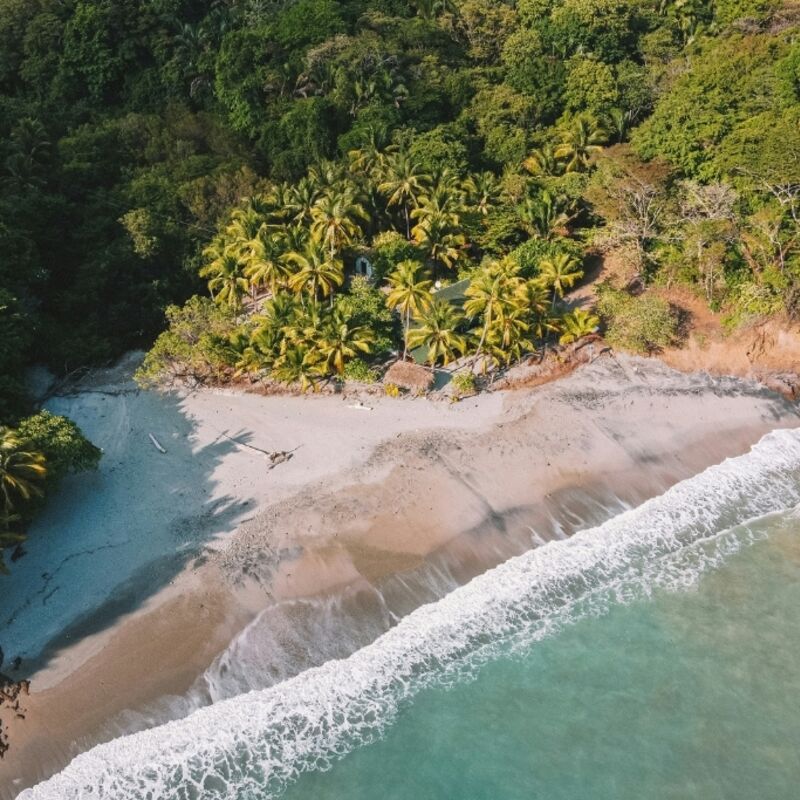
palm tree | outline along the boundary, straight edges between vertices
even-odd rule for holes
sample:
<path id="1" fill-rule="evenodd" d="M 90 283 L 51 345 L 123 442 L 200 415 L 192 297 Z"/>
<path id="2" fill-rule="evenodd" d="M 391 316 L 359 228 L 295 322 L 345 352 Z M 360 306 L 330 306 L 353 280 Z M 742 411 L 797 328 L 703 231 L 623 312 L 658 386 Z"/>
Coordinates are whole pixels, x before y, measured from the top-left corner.
<path id="1" fill-rule="evenodd" d="M 264 218 L 251 205 L 244 208 L 238 208 L 232 213 L 230 222 L 225 228 L 224 234 L 227 245 L 234 254 L 246 262 L 251 256 L 253 243 L 264 226 Z"/>
<path id="2" fill-rule="evenodd" d="M 561 323 L 563 332 L 558 342 L 563 345 L 571 343 L 576 341 L 595 332 L 600 324 L 599 317 L 585 310 L 579 308 L 564 315 L 561 319 Z"/>
<path id="3" fill-rule="evenodd" d="M 463 187 L 470 205 L 482 216 L 487 216 L 498 201 L 500 194 L 500 185 L 496 176 L 492 173 L 487 171 L 471 175 L 463 182 Z"/>
<path id="4" fill-rule="evenodd" d="M 306 293 L 313 299 L 318 298 L 320 294 L 325 298 L 333 292 L 334 288 L 342 285 L 344 281 L 344 272 L 341 260 L 331 256 L 316 240 L 312 239 L 304 252 L 292 252 L 286 255 L 287 262 L 294 264 L 299 268 L 289 279 L 289 288 L 298 293 Z"/>
<path id="5" fill-rule="evenodd" d="M 47 473 L 45 456 L 39 452 L 26 449 L 25 444 L 14 430 L 5 426 L 0 426 L 0 494 L 3 500 L 2 510 L 7 516 L 15 508 L 18 501 L 27 501 L 34 497 L 42 496 L 43 492 L 41 485 Z"/>
<path id="6" fill-rule="evenodd" d="M 552 238 L 557 231 L 566 227 L 574 217 L 567 213 L 569 200 L 562 196 L 555 196 L 547 190 L 543 190 L 536 196 L 528 196 L 518 211 L 521 220 L 526 231 L 530 235 L 548 240 Z"/>
<path id="7" fill-rule="evenodd" d="M 590 165 L 594 156 L 602 150 L 601 146 L 607 139 L 607 134 L 593 117 L 581 115 L 574 118 L 570 126 L 561 130 L 562 140 L 553 151 L 557 159 L 566 159 L 565 172 L 581 172 L 587 169 Z"/>
<path id="8" fill-rule="evenodd" d="M 533 150 L 530 155 L 523 163 L 524 168 L 533 175 L 539 177 L 550 177 L 558 175 L 560 171 L 560 167 L 558 159 L 555 149 L 552 144 L 548 142 L 540 148 Z"/>
<path id="9" fill-rule="evenodd" d="M 305 176 L 296 184 L 291 187 L 288 194 L 286 208 L 292 222 L 301 226 L 311 225 L 312 220 L 312 211 L 320 196 L 320 191 L 316 183 Z"/>
<path id="10" fill-rule="evenodd" d="M 347 155 L 351 172 L 369 178 L 375 174 L 379 167 L 383 158 L 382 151 L 386 143 L 387 135 L 385 127 L 369 126 L 366 141 L 358 148 L 348 151 Z"/>
<path id="11" fill-rule="evenodd" d="M 250 245 L 250 255 L 244 272 L 245 276 L 249 281 L 254 294 L 259 287 L 267 287 L 273 296 L 286 279 L 290 271 L 285 259 L 285 252 L 283 239 L 280 234 L 270 232 L 264 226 Z"/>
<path id="12" fill-rule="evenodd" d="M 495 362 L 507 365 L 521 358 L 523 354 L 534 350 L 534 345 L 526 336 L 530 328 L 522 309 L 517 308 L 496 317 L 489 328 L 487 339 L 488 348 Z"/>
<path id="13" fill-rule="evenodd" d="M 200 276 L 208 278 L 208 287 L 212 297 L 217 304 L 226 305 L 236 313 L 241 309 L 242 299 L 248 292 L 250 285 L 244 271 L 244 263 L 218 238 L 204 253 L 213 259 L 200 270 Z"/>
<path id="14" fill-rule="evenodd" d="M 301 391 L 305 392 L 310 388 L 316 389 L 316 381 L 325 375 L 325 368 L 319 353 L 305 345 L 291 345 L 287 346 L 275 362 L 272 372 L 273 377 L 277 380 L 288 384 L 299 383 Z"/>
<path id="15" fill-rule="evenodd" d="M 565 253 L 561 253 L 553 257 L 542 260 L 539 265 L 540 271 L 540 279 L 544 285 L 553 291 L 553 298 L 552 305 L 555 306 L 556 297 L 563 298 L 567 289 L 571 288 L 583 277 L 584 273 L 579 267 L 579 260 Z"/>
<path id="16" fill-rule="evenodd" d="M 362 205 L 356 201 L 351 190 L 346 188 L 339 191 L 331 189 L 320 198 L 311 210 L 312 219 L 311 232 L 323 245 L 328 247 L 332 259 L 363 233 L 357 220 L 368 221 L 368 216 Z"/>
<path id="17" fill-rule="evenodd" d="M 411 239 L 410 213 L 411 207 L 415 207 L 430 181 L 430 176 L 422 172 L 412 158 L 405 151 L 398 151 L 389 155 L 384 162 L 384 167 L 387 173 L 385 179 L 378 184 L 379 191 L 387 197 L 387 204 L 389 208 L 396 206 L 402 207 L 405 219 L 407 238 Z"/>
<path id="18" fill-rule="evenodd" d="M 414 318 L 419 325 L 409 330 L 407 338 L 409 348 L 424 346 L 428 349 L 428 362 L 434 366 L 441 357 L 444 366 L 466 350 L 467 346 L 465 338 L 457 330 L 463 319 L 463 314 L 442 298 L 434 298 L 430 306 Z"/>
<path id="19" fill-rule="evenodd" d="M 463 254 L 463 249 L 466 245 L 465 237 L 459 233 L 452 231 L 451 221 L 444 213 L 428 214 L 412 231 L 414 240 L 426 254 L 429 260 L 433 263 L 435 268 L 440 264 L 450 270 Z M 434 269 L 435 274 L 438 269 Z"/>
<path id="20" fill-rule="evenodd" d="M 368 354 L 371 350 L 374 334 L 368 327 L 352 325 L 350 320 L 338 309 L 334 309 L 327 320 L 322 332 L 322 336 L 318 343 L 319 352 L 325 361 L 326 368 L 330 371 L 334 371 L 341 375 L 344 371 L 345 361 L 361 353 Z"/>
<path id="21" fill-rule="evenodd" d="M 532 279 L 522 283 L 517 290 L 517 301 L 519 306 L 532 322 L 532 332 L 536 339 L 544 339 L 558 328 L 554 323 L 550 297 L 547 289 L 539 279 Z"/>
<path id="22" fill-rule="evenodd" d="M 496 318 L 511 310 L 517 303 L 516 293 L 522 281 L 515 275 L 519 268 L 508 259 L 504 262 L 495 262 L 482 269 L 471 282 L 465 293 L 467 299 L 464 309 L 468 317 L 475 318 L 482 315 L 484 322 L 477 348 L 476 356 L 482 352 L 489 330 Z"/>
<path id="23" fill-rule="evenodd" d="M 434 282 L 425 277 L 423 266 L 419 262 L 408 260 L 399 263 L 396 268 L 388 277 L 388 282 L 392 288 L 386 299 L 387 304 L 390 309 L 399 309 L 404 321 L 404 340 L 403 361 L 406 357 L 408 348 L 408 338 L 411 316 L 418 316 L 431 305 L 432 299 L 430 291 Z"/>

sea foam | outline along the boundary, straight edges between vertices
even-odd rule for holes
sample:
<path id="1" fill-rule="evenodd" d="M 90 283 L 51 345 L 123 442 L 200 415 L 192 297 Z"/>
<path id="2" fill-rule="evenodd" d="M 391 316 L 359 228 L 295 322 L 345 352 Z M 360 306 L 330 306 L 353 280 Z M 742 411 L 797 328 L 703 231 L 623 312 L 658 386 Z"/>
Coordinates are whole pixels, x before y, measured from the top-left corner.
<path id="1" fill-rule="evenodd" d="M 355 747 L 374 741 L 392 722 L 399 710 L 424 688 L 470 678 L 485 661 L 529 646 L 567 624 L 606 611 L 612 604 L 642 598 L 658 588 L 674 590 L 689 586 L 748 540 L 745 522 L 772 512 L 789 509 L 800 503 L 800 431 L 776 431 L 763 438 L 748 454 L 727 461 L 673 487 L 664 494 L 568 540 L 555 541 L 510 560 L 436 602 L 417 609 L 382 636 L 346 659 L 330 661 L 267 689 L 249 692 L 198 710 L 183 719 L 108 742 L 76 757 L 62 772 L 20 795 L 18 800 L 68 800 L 76 798 L 127 800 L 262 799 L 272 797 L 302 772 L 326 768 Z"/>

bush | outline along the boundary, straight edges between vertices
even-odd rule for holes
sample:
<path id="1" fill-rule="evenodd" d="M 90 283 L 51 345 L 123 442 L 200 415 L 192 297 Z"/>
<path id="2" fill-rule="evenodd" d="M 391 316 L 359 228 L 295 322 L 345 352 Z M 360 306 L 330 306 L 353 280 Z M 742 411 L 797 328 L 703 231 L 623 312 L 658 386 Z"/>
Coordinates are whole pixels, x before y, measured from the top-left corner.
<path id="1" fill-rule="evenodd" d="M 391 397 L 399 397 L 401 393 L 400 388 L 396 384 L 388 383 L 384 387 L 385 395 Z"/>
<path id="2" fill-rule="evenodd" d="M 476 380 L 475 375 L 471 372 L 462 372 L 455 375 L 452 379 L 452 383 L 455 394 L 459 397 L 469 396 L 476 393 Z"/>
<path id="3" fill-rule="evenodd" d="M 369 366 L 366 362 L 359 358 L 355 358 L 345 363 L 344 375 L 347 380 L 356 381 L 362 383 L 372 384 L 377 382 L 379 378 L 378 372 Z"/>
<path id="4" fill-rule="evenodd" d="M 102 452 L 85 437 L 79 427 L 71 420 L 65 417 L 54 415 L 47 411 L 42 411 L 21 421 L 18 428 L 18 435 L 30 449 L 43 453 L 47 463 L 47 479 L 49 483 L 57 482 L 66 474 L 97 468 Z"/>
<path id="5" fill-rule="evenodd" d="M 158 338 L 134 376 L 135 381 L 143 388 L 153 387 L 172 380 L 190 378 L 200 380 L 212 376 L 218 379 L 224 371 L 232 367 L 236 361 L 236 353 L 231 344 L 230 338 L 236 327 L 235 320 L 231 312 L 218 306 L 211 299 L 194 296 L 183 307 L 169 306 L 165 312 L 169 327 Z"/>
<path id="6" fill-rule="evenodd" d="M 598 301 L 597 308 L 606 326 L 606 339 L 613 347 L 638 353 L 649 354 L 660 350 L 675 343 L 678 329 L 678 320 L 669 303 L 661 298 L 648 294 L 635 297 L 624 291 L 615 289 L 606 283 L 597 288 Z"/>

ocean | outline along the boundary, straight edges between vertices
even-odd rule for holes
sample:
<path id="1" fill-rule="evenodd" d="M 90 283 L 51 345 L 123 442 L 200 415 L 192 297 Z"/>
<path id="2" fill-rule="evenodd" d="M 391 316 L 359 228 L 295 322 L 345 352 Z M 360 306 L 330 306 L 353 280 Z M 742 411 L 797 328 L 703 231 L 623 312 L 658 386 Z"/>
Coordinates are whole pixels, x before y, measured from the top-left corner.
<path id="1" fill-rule="evenodd" d="M 79 756 L 61 773 L 19 796 L 25 800 L 103 798 L 126 800 L 267 799 L 442 798 L 497 798 L 699 800 L 786 800 L 796 797 L 800 774 L 800 622 L 800 432 L 779 430 L 765 437 L 746 455 L 723 462 L 599 526 L 531 550 L 482 575 L 438 601 L 418 608 L 368 646 L 270 687 L 223 700 L 170 723 L 111 741 Z"/>

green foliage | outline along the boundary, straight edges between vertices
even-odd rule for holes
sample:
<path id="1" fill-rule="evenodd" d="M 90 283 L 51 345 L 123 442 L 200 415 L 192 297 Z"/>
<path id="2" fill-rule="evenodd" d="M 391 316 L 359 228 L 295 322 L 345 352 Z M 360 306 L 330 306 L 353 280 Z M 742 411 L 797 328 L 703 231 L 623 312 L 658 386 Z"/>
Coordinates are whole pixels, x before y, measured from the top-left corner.
<path id="1" fill-rule="evenodd" d="M 476 379 L 474 373 L 470 372 L 460 372 L 453 376 L 451 383 L 455 392 L 458 397 L 466 397 L 475 394 L 476 390 Z"/>
<path id="2" fill-rule="evenodd" d="M 356 358 L 347 362 L 344 369 L 344 377 L 348 380 L 368 384 L 373 384 L 377 382 L 380 377 L 378 372 L 372 368 L 361 358 Z"/>
<path id="3" fill-rule="evenodd" d="M 235 362 L 235 352 L 229 340 L 235 329 L 235 321 L 230 312 L 206 298 L 193 297 L 183 307 L 171 306 L 166 309 L 167 329 L 158 338 L 134 376 L 138 384 L 143 387 L 151 387 L 167 381 L 178 379 L 190 379 L 202 381 L 211 378 L 219 379 L 228 372 Z"/>
<path id="4" fill-rule="evenodd" d="M 678 320 L 668 302 L 654 295 L 646 294 L 636 297 L 605 284 L 598 288 L 598 302 L 597 307 L 606 327 L 606 339 L 612 346 L 633 352 L 647 354 L 656 352 L 675 343 L 678 329 Z"/>
<path id="5" fill-rule="evenodd" d="M 101 451 L 86 438 L 78 426 L 72 421 L 62 416 L 54 415 L 45 410 L 20 421 L 17 430 L 19 436 L 29 448 L 41 452 L 46 459 L 48 484 L 57 482 L 67 474 L 96 469 L 102 455 Z"/>

